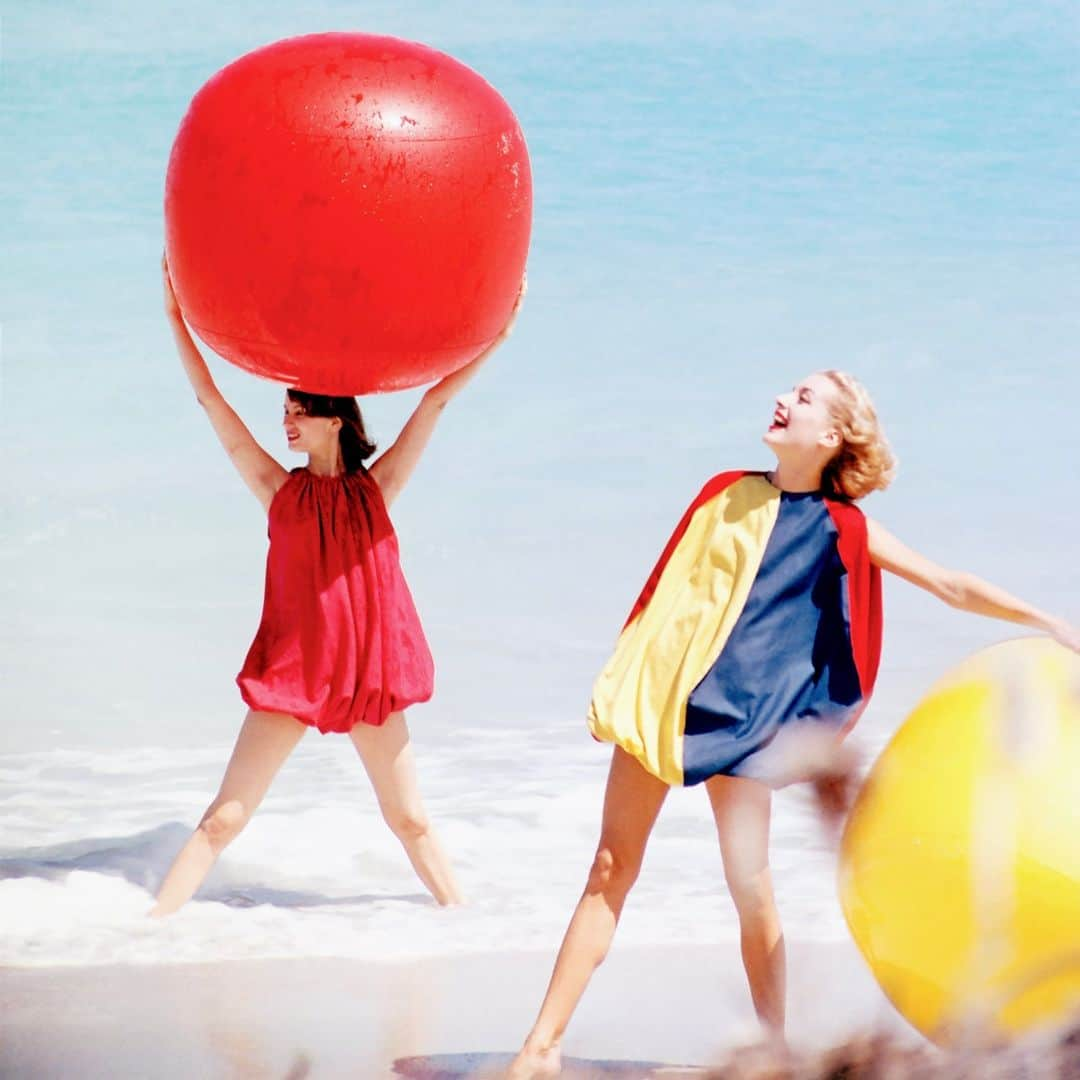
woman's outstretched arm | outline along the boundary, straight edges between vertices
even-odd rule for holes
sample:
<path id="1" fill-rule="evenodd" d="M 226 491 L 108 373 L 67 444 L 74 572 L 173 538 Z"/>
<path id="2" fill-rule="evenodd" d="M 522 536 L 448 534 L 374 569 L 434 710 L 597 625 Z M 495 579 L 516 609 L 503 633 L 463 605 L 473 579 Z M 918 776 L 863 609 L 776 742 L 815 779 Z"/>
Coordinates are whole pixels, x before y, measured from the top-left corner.
<path id="1" fill-rule="evenodd" d="M 428 389 L 393 445 L 374 462 L 369 472 L 379 485 L 384 501 L 388 506 L 398 496 L 412 474 L 429 441 L 443 409 L 477 373 L 481 367 L 511 334 L 527 290 L 524 277 L 516 301 L 506 324 L 490 345 L 466 366 L 447 376 Z"/>
<path id="2" fill-rule="evenodd" d="M 223 447 L 247 485 L 267 511 L 274 495 L 288 476 L 288 471 L 262 448 L 219 391 L 202 356 L 191 337 L 174 293 L 166 261 L 163 256 L 162 265 L 165 309 L 185 372 L 200 404 L 204 408 Z"/>
<path id="3" fill-rule="evenodd" d="M 946 569 L 909 548 L 875 521 L 867 520 L 870 558 L 874 564 L 924 589 L 955 608 L 1023 625 L 1045 632 L 1067 647 L 1080 652 L 1080 631 L 1063 619 L 1055 617 L 1021 600 L 1002 589 L 970 573 Z"/>

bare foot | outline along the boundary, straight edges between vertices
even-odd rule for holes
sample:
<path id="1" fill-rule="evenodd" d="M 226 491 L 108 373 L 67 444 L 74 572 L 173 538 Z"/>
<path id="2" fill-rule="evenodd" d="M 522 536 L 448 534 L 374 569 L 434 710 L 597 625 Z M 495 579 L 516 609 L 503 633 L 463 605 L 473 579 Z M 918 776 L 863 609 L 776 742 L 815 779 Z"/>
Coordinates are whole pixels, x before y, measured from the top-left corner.
<path id="1" fill-rule="evenodd" d="M 527 1042 L 512 1063 L 505 1075 L 505 1080 L 546 1080 L 546 1078 L 557 1077 L 561 1071 L 561 1049 L 557 1043 L 543 1049 L 535 1049 Z"/>

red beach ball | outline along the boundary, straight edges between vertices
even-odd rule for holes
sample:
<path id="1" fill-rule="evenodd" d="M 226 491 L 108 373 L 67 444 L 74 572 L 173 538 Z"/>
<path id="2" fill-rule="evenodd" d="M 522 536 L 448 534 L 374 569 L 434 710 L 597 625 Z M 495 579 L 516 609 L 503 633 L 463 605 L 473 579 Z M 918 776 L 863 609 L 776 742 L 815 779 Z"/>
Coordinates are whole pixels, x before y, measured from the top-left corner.
<path id="1" fill-rule="evenodd" d="M 483 78 L 456 60 L 429 47 L 388 37 L 351 33 L 329 33 L 288 39 L 251 52 L 219 71 L 195 95 L 174 142 L 165 183 L 166 253 L 180 307 L 200 339 L 245 370 L 312 392 L 349 395 L 403 388 L 433 380 L 466 364 L 492 341 L 510 314 L 524 269 L 531 225 L 531 172 L 524 138 L 510 107 Z"/>

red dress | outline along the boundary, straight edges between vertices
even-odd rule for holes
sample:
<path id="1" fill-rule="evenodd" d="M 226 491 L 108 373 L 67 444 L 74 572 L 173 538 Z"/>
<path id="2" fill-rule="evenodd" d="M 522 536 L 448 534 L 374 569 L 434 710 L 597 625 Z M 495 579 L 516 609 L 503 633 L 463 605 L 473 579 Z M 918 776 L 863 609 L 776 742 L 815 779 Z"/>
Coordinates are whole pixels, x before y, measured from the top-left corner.
<path id="1" fill-rule="evenodd" d="M 264 606 L 261 622 L 237 681 L 244 701 L 254 710 L 286 713 L 324 732 L 348 732 L 357 722 L 380 726 L 392 712 L 431 698 L 435 667 L 400 566 L 398 543 L 377 483 L 366 470 L 326 478 L 295 468 L 273 499 L 269 509 L 269 537 Z"/>

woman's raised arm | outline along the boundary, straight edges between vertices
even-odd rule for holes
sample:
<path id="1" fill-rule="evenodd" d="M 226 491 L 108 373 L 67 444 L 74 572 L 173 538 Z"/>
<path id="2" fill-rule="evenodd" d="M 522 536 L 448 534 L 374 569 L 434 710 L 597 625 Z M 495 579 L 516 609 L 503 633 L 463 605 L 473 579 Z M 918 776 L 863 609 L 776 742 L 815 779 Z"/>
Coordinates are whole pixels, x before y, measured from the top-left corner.
<path id="1" fill-rule="evenodd" d="M 1045 632 L 1067 647 L 1080 652 L 1080 631 L 1063 619 L 1052 616 L 973 574 L 944 568 L 905 545 L 878 523 L 867 519 L 870 560 L 876 565 L 931 593 L 952 607 L 989 617 L 1020 624 Z"/>
<path id="2" fill-rule="evenodd" d="M 393 445 L 374 462 L 370 470 L 372 476 L 379 485 L 384 501 L 388 505 L 396 498 L 413 472 L 432 435 L 438 419 L 446 405 L 475 375 L 481 367 L 511 334 L 527 290 L 527 283 L 523 276 L 519 293 L 506 324 L 490 345 L 467 365 L 437 382 L 426 392 Z"/>
<path id="3" fill-rule="evenodd" d="M 200 405 L 204 408 L 221 443 L 243 480 L 267 510 L 274 495 L 288 476 L 287 470 L 260 446 L 217 388 L 202 356 L 191 337 L 174 293 L 167 263 L 163 256 L 162 265 L 165 308 L 183 367 Z"/>

